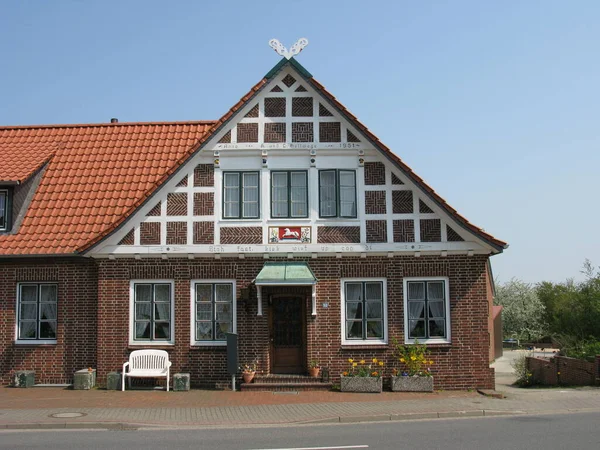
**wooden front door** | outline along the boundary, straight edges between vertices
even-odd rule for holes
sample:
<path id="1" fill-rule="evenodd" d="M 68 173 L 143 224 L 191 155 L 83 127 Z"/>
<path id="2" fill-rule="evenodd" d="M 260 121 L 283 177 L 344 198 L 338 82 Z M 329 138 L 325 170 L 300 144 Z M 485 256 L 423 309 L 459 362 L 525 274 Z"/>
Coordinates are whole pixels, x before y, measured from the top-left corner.
<path id="1" fill-rule="evenodd" d="M 300 374 L 306 372 L 305 361 L 305 302 L 303 297 L 299 296 L 289 296 L 273 295 L 271 305 L 271 354 L 272 356 L 271 373 L 278 374 Z"/>

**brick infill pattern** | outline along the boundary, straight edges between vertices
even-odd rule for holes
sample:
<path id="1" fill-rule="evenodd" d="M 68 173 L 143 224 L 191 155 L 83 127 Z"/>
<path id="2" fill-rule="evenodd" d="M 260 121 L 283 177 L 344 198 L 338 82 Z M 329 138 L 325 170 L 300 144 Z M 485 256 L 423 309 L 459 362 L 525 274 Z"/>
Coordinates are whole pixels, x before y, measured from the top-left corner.
<path id="1" fill-rule="evenodd" d="M 262 231 L 262 227 L 222 227 L 220 230 L 220 244 L 263 244 Z"/>
<path id="2" fill-rule="evenodd" d="M 354 227 L 324 226 L 317 227 L 317 243 L 360 243 L 360 227 Z"/>

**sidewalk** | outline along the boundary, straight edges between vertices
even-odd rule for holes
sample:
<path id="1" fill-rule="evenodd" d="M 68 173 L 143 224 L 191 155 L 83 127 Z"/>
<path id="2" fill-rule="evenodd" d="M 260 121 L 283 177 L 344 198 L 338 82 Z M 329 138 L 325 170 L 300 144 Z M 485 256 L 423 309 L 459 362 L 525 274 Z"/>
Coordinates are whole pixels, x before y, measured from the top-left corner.
<path id="1" fill-rule="evenodd" d="M 600 388 L 552 389 L 520 389 L 510 386 L 512 379 L 510 365 L 502 360 L 496 362 L 498 373 L 497 390 L 503 392 L 507 398 L 501 399 L 486 397 L 475 392 L 445 391 L 430 393 L 401 393 L 363 394 L 332 392 L 300 392 L 296 393 L 242 392 L 195 390 L 187 392 L 141 391 L 107 391 L 103 390 L 75 391 L 56 387 L 23 389 L 0 388 L 0 428 L 112 428 L 238 426 L 332 422 L 348 422 L 382 420 L 405 420 L 427 418 L 477 416 L 508 414 L 531 414 L 582 411 L 600 411 Z"/>

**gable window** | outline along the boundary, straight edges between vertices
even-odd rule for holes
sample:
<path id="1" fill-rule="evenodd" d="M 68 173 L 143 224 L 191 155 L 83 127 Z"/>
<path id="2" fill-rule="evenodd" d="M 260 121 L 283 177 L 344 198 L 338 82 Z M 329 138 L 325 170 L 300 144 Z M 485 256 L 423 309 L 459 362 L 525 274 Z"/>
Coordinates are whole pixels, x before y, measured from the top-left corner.
<path id="1" fill-rule="evenodd" d="M 320 217 L 336 217 L 357 218 L 356 193 L 356 173 L 352 170 L 319 170 L 319 213 Z"/>
<path id="2" fill-rule="evenodd" d="M 342 281 L 342 345 L 387 344 L 387 320 L 386 279 L 376 279 L 360 280 L 348 279 Z"/>
<path id="3" fill-rule="evenodd" d="M 271 218 L 304 218 L 308 217 L 308 202 L 307 175 L 307 171 L 271 171 Z"/>
<path id="4" fill-rule="evenodd" d="M 9 231 L 9 193 L 8 189 L 0 189 L 0 231 Z"/>
<path id="5" fill-rule="evenodd" d="M 448 278 L 425 278 L 417 279 L 409 278 L 404 280 L 404 306 L 405 328 L 405 343 L 412 343 L 417 338 L 420 342 L 431 343 L 450 343 L 449 296 Z"/>
<path id="6" fill-rule="evenodd" d="M 17 324 L 17 343 L 56 343 L 57 329 L 57 285 L 46 283 L 18 283 L 17 306 L 18 313 Z"/>
<path id="7" fill-rule="evenodd" d="M 226 345 L 226 333 L 236 332 L 235 307 L 234 296 L 236 284 L 232 281 L 197 280 L 192 282 L 192 345 Z"/>
<path id="8" fill-rule="evenodd" d="M 259 172 L 223 172 L 223 218 L 228 219 L 242 219 L 259 218 Z"/>
<path id="9" fill-rule="evenodd" d="M 173 282 L 160 280 L 144 281 L 132 281 L 131 324 L 131 344 L 142 344 L 146 345 L 154 343 L 162 344 L 169 343 L 173 343 L 173 286 Z"/>

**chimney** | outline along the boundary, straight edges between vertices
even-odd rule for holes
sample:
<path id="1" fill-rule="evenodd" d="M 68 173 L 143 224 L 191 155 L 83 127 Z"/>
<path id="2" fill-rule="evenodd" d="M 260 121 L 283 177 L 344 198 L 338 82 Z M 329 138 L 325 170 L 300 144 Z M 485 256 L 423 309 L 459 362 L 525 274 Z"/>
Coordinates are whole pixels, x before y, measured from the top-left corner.
<path id="1" fill-rule="evenodd" d="M 110 121 L 110 123 L 118 123 L 118 118 L 111 118 Z"/>

